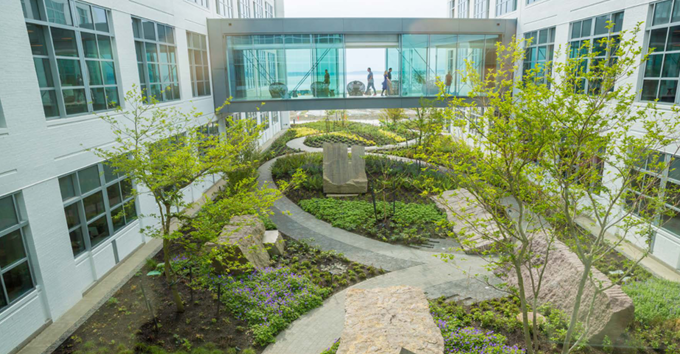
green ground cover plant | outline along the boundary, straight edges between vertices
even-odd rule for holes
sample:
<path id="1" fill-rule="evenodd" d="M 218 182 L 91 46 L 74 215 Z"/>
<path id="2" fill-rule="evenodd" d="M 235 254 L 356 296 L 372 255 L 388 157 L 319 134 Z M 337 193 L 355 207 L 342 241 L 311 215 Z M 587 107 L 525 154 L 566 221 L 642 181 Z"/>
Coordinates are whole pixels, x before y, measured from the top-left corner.
<path id="1" fill-rule="evenodd" d="M 300 201 L 299 205 L 304 210 L 336 227 L 351 231 L 359 231 L 372 237 L 393 242 L 415 243 L 422 242 L 423 235 L 434 234 L 443 234 L 439 227 L 447 220 L 442 212 L 433 204 L 423 204 L 398 202 L 392 203 L 380 201 L 374 206 L 371 202 L 335 199 L 331 198 L 314 198 Z M 376 225 L 381 222 L 390 224 L 390 228 L 377 229 Z"/>

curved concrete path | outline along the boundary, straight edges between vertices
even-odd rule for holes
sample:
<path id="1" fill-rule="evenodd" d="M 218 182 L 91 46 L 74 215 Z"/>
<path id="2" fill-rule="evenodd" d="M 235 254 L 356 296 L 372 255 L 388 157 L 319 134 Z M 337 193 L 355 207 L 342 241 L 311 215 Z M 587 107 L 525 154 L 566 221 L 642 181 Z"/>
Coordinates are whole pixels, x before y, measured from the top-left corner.
<path id="1" fill-rule="evenodd" d="M 304 211 L 283 195 L 272 207 L 274 214 L 271 218 L 281 232 L 297 240 L 307 239 L 323 250 L 334 250 L 344 254 L 350 260 L 382 268 L 391 272 L 367 280 L 353 286 L 353 288 L 370 288 L 403 285 L 415 286 L 423 289 L 429 298 L 444 296 L 462 300 L 483 300 L 503 295 L 475 279 L 473 275 L 490 275 L 484 267 L 487 263 L 479 257 L 456 253 L 457 264 L 447 263 L 436 257 L 437 253 L 429 251 L 385 243 L 336 228 Z M 341 334 L 344 323 L 344 305 L 346 289 L 325 300 L 322 306 L 304 315 L 277 336 L 276 342 L 265 348 L 264 354 L 318 354 L 329 347 Z M 259 170 L 259 185 L 268 184 L 275 188 L 271 173 L 271 166 L 276 159 L 262 165 Z"/>
<path id="2" fill-rule="evenodd" d="M 290 148 L 300 150 L 304 152 L 323 152 L 323 148 L 316 148 L 305 145 L 304 142 L 307 136 L 298 138 L 288 141 L 286 145 Z M 412 145 L 416 143 L 417 139 L 413 139 L 411 140 L 395 144 L 386 145 L 378 146 L 371 146 L 365 147 L 365 151 L 374 151 L 380 149 L 389 149 L 407 146 Z"/>

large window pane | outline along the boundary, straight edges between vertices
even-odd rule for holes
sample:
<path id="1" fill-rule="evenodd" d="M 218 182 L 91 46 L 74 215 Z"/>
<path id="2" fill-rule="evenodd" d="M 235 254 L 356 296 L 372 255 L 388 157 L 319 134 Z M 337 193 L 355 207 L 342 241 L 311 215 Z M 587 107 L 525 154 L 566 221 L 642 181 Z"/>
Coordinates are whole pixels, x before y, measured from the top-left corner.
<path id="1" fill-rule="evenodd" d="M 72 198 L 76 196 L 76 193 L 74 181 L 74 174 L 68 176 L 60 178 L 59 181 L 62 198 L 65 201 Z"/>
<path id="2" fill-rule="evenodd" d="M 87 249 L 83 237 L 81 228 L 77 228 L 70 232 L 69 235 L 72 249 L 74 257 L 77 256 Z"/>
<path id="3" fill-rule="evenodd" d="M 94 34 L 86 33 L 81 33 L 83 49 L 85 57 L 90 58 L 99 58 L 97 47 L 97 43 Z"/>
<path id="4" fill-rule="evenodd" d="M 25 18 L 28 18 L 38 20 L 42 20 L 39 10 L 38 5 L 38 0 L 21 0 L 22 9 Z M 1 302 L 2 297 L 0 294 L 0 300 Z M 3 305 L 0 303 L 0 308 Z"/>
<path id="5" fill-rule="evenodd" d="M 642 100 L 648 101 L 652 101 L 656 99 L 659 81 L 655 80 L 644 80 L 643 85 L 641 97 Z"/>
<path id="6" fill-rule="evenodd" d="M 89 84 L 92 85 L 102 85 L 102 80 L 100 64 L 98 61 L 87 61 L 88 72 L 89 76 Z"/>
<path id="7" fill-rule="evenodd" d="M 97 165 L 96 165 L 80 171 L 78 173 L 81 191 L 84 194 L 95 189 L 100 186 L 100 178 L 98 169 Z"/>
<path id="8" fill-rule="evenodd" d="M 83 113 L 87 112 L 87 103 L 84 89 L 78 89 L 76 90 L 63 90 L 62 92 L 64 99 L 65 108 L 67 114 L 74 114 Z"/>
<path id="9" fill-rule="evenodd" d="M 119 105 L 118 92 L 117 88 L 115 87 L 107 87 L 105 91 L 106 91 L 107 107 L 110 109 L 115 108 Z"/>
<path id="10" fill-rule="evenodd" d="M 67 0 L 45 0 L 45 5 L 47 14 L 49 21 L 55 23 L 65 25 L 72 25 L 73 23 L 71 17 L 70 8 Z"/>
<path id="11" fill-rule="evenodd" d="M 116 208 L 111 211 L 111 215 L 114 232 L 117 231 L 125 225 L 125 216 L 123 208 L 123 206 L 118 206 L 120 207 Z"/>
<path id="12" fill-rule="evenodd" d="M 664 55 L 662 54 L 656 54 L 654 55 L 650 55 L 648 60 L 645 65 L 645 77 L 659 77 L 661 73 L 662 64 Z"/>
<path id="13" fill-rule="evenodd" d="M 104 77 L 104 83 L 107 85 L 115 85 L 117 81 L 116 80 L 115 69 L 114 64 L 113 62 L 103 61 L 102 64 L 103 73 Z"/>
<path id="14" fill-rule="evenodd" d="M 94 15 L 95 29 L 99 31 L 108 32 L 109 32 L 109 28 L 107 14 L 106 10 L 103 9 L 95 6 L 93 6 L 92 9 Z"/>
<path id="15" fill-rule="evenodd" d="M 659 25 L 668 23 L 670 18 L 670 13 L 672 4 L 672 0 L 665 0 L 667 1 L 660 2 L 655 5 L 654 13 L 653 18 L 653 25 Z"/>
<path id="16" fill-rule="evenodd" d="M 18 218 L 15 211 L 14 203 L 12 197 L 6 197 L 1 199 L 0 200 L 0 231 L 5 229 L 18 223 Z"/>
<path id="17" fill-rule="evenodd" d="M 21 232 L 20 230 L 16 230 L 8 234 L 0 237 L 0 268 L 6 268 L 18 261 L 26 257 L 22 236 Z"/>
<path id="18" fill-rule="evenodd" d="M 47 117 L 55 117 L 59 116 L 59 113 L 56 98 L 56 92 L 53 90 L 49 90 L 47 91 L 41 91 L 41 98 L 45 115 Z"/>
<path id="19" fill-rule="evenodd" d="M 661 227 L 665 230 L 670 232 L 676 235 L 676 236 L 680 236 L 680 213 L 674 211 L 670 211 L 671 215 L 662 215 L 661 222 Z"/>
<path id="20" fill-rule="evenodd" d="M 121 195 L 120 187 L 118 183 L 116 183 L 106 188 L 110 207 L 113 207 L 121 203 L 122 200 Z"/>
<path id="21" fill-rule="evenodd" d="M 158 62 L 158 56 L 157 45 L 152 43 L 145 43 L 146 59 L 149 62 Z"/>
<path id="22" fill-rule="evenodd" d="M 608 33 L 608 29 L 607 29 L 609 18 L 610 20 L 609 15 L 603 15 L 605 16 L 600 16 L 595 19 L 595 22 L 594 35 L 599 35 Z"/>
<path id="23" fill-rule="evenodd" d="M 83 199 L 83 204 L 85 212 L 85 216 L 88 221 L 105 212 L 105 208 L 104 203 L 102 192 L 97 192 L 92 195 L 87 197 Z"/>
<path id="24" fill-rule="evenodd" d="M 665 56 L 663 68 L 662 73 L 662 77 L 669 78 L 678 78 L 680 73 L 680 53 L 676 53 L 672 54 L 666 54 Z"/>
<path id="25" fill-rule="evenodd" d="M 650 51 L 653 47 L 654 52 L 658 52 L 665 51 L 666 38 L 668 30 L 666 27 L 661 29 L 655 29 L 650 32 L 650 38 L 649 45 Z"/>
<path id="26" fill-rule="evenodd" d="M 659 93 L 659 102 L 672 103 L 675 101 L 677 86 L 678 83 L 677 80 L 663 80 L 660 82 Z"/>
<path id="27" fill-rule="evenodd" d="M 34 58 L 34 65 L 36 70 L 39 86 L 42 88 L 54 87 L 53 79 L 50 64 L 48 59 L 40 58 Z"/>
<path id="28" fill-rule="evenodd" d="M 111 42 L 110 37 L 107 36 L 97 35 L 97 42 L 98 40 L 100 58 L 105 59 L 113 59 L 112 51 L 111 46 Z"/>
<path id="29" fill-rule="evenodd" d="M 80 66 L 80 62 L 78 60 L 62 59 L 58 59 L 57 62 L 58 70 L 61 83 L 62 87 L 77 86 L 83 86 L 83 80 Z"/>
<path id="30" fill-rule="evenodd" d="M 148 40 L 156 40 L 155 26 L 154 22 L 144 20 L 142 23 L 143 24 L 143 28 L 144 38 Z"/>
<path id="31" fill-rule="evenodd" d="M 75 32 L 71 30 L 67 30 L 54 27 L 52 27 L 51 30 L 55 53 L 58 56 L 64 56 L 77 57 L 78 55 L 76 43 Z"/>
<path id="32" fill-rule="evenodd" d="M 105 90 L 104 88 L 92 88 L 91 90 L 91 94 L 93 110 L 95 111 L 99 111 L 107 109 L 107 103 L 106 99 Z"/>
<path id="33" fill-rule="evenodd" d="M 45 44 L 45 36 L 43 31 L 43 27 L 31 24 L 27 24 L 27 29 L 29 37 L 30 44 L 33 55 L 47 55 L 47 50 Z"/>
<path id="34" fill-rule="evenodd" d="M 10 302 L 14 301 L 33 289 L 33 283 L 31 277 L 28 261 L 25 262 L 13 268 L 4 274 L 3 277 L 4 282 Z"/>
<path id="35" fill-rule="evenodd" d="M 92 15 L 90 10 L 90 6 L 82 3 L 76 3 L 76 7 L 78 23 L 79 27 L 89 29 L 94 29 L 94 25 L 92 19 Z"/>
<path id="36" fill-rule="evenodd" d="M 87 226 L 90 237 L 92 247 L 94 247 L 104 240 L 110 235 L 109 231 L 108 222 L 106 216 L 101 217 Z"/>
<path id="37" fill-rule="evenodd" d="M 77 202 L 75 203 L 70 205 L 64 208 L 68 228 L 71 229 L 76 226 L 80 224 L 80 219 L 78 210 L 80 204 L 81 203 Z"/>

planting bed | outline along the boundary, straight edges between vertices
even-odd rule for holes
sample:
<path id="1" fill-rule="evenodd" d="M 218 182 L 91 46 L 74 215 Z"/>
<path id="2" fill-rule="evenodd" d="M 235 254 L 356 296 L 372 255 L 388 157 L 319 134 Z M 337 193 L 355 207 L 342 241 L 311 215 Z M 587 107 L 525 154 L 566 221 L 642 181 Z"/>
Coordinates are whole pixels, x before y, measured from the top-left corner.
<path id="1" fill-rule="evenodd" d="M 261 353 L 275 335 L 301 314 L 319 305 L 322 300 L 343 289 L 365 279 L 384 273 L 382 270 L 352 262 L 334 252 L 323 252 L 305 243 L 295 241 L 286 237 L 286 256 L 275 259 L 270 269 L 229 279 L 227 275 L 220 277 L 224 285 L 220 290 L 223 300 L 218 303 L 214 277 L 200 276 L 199 266 L 194 267 L 190 278 L 188 271 L 189 263 L 183 258 L 181 249 L 177 246 L 174 253 L 181 255 L 173 262 L 179 273 L 179 289 L 186 306 L 186 311 L 180 314 L 176 313 L 165 278 L 161 276 L 146 276 L 149 271 L 156 269 L 155 264 L 163 259 L 161 252 L 118 291 L 58 348 L 54 353 L 121 353 L 161 351 L 188 351 L 210 344 L 217 352 L 236 353 L 251 347 L 254 353 Z M 256 318 L 256 311 L 270 311 L 262 300 L 263 292 L 244 294 L 256 283 L 263 291 L 268 289 L 269 303 L 275 303 L 283 313 L 276 322 Z M 144 293 L 155 310 L 158 326 L 157 330 L 150 312 L 146 309 Z M 286 290 L 285 286 L 293 284 L 295 288 Z M 310 295 L 297 289 L 308 289 Z M 291 300 L 297 296 L 298 304 Z M 329 273 L 333 268 L 335 275 Z M 297 293 L 292 295 L 288 290 Z"/>

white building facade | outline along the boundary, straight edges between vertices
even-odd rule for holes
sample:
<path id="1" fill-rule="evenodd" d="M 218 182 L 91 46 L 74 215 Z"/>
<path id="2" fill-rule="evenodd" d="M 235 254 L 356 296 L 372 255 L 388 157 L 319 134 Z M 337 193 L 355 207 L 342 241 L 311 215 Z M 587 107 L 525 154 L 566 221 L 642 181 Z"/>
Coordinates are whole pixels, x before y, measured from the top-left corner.
<path id="1" fill-rule="evenodd" d="M 660 1 L 640 0 L 597 1 L 586 0 L 448 0 L 448 16 L 454 18 L 492 18 L 517 19 L 517 38 L 534 38 L 527 50 L 523 70 L 533 68 L 548 60 L 564 61 L 566 57 L 566 46 L 580 47 L 583 41 L 589 40 L 593 43 L 601 38 L 618 34 L 622 29 L 631 29 L 638 23 L 643 22 L 637 40 L 647 54 L 650 48 L 655 48 L 647 64 L 637 68 L 633 75 L 621 83 L 632 85 L 638 91 L 637 104 L 642 108 L 648 102 L 658 99 L 658 109 L 668 113 L 672 104 L 680 103 L 678 84 L 680 77 L 680 0 L 664 0 Z M 652 237 L 651 254 L 674 269 L 680 269 L 680 209 L 668 204 L 674 215 L 659 217 Z M 680 201 L 680 156 L 675 156 L 678 146 L 670 146 L 667 150 L 658 152 L 663 159 L 670 164 L 670 168 L 660 172 L 648 171 L 641 165 L 640 170 L 658 177 L 662 192 Z M 631 239 L 633 243 L 642 248 L 648 247 L 643 240 Z M 561 45 L 563 58 L 553 55 Z M 608 20 L 615 23 L 610 32 L 606 27 Z"/>
<path id="2" fill-rule="evenodd" d="M 157 97 L 160 106 L 174 106 L 187 111 L 194 107 L 204 114 L 202 125 L 212 121 L 214 109 L 207 38 L 207 18 L 283 17 L 283 0 L 6 0 L 0 13 L 0 100 L 0 353 L 11 353 L 52 321 L 56 320 L 77 303 L 88 289 L 119 263 L 148 241 L 139 230 L 155 221 L 137 216 L 156 212 L 153 200 L 145 196 L 133 197 L 129 191 L 134 187 L 130 178 L 113 174 L 87 149 L 111 146 L 114 140 L 110 127 L 96 115 L 110 111 L 134 85 Z M 266 126 L 260 143 L 265 143 L 288 126 L 288 112 L 256 113 L 248 115 Z M 217 180 L 213 179 L 185 188 L 187 202 L 199 199 Z M 218 130 L 221 124 L 213 122 L 208 128 Z"/>

